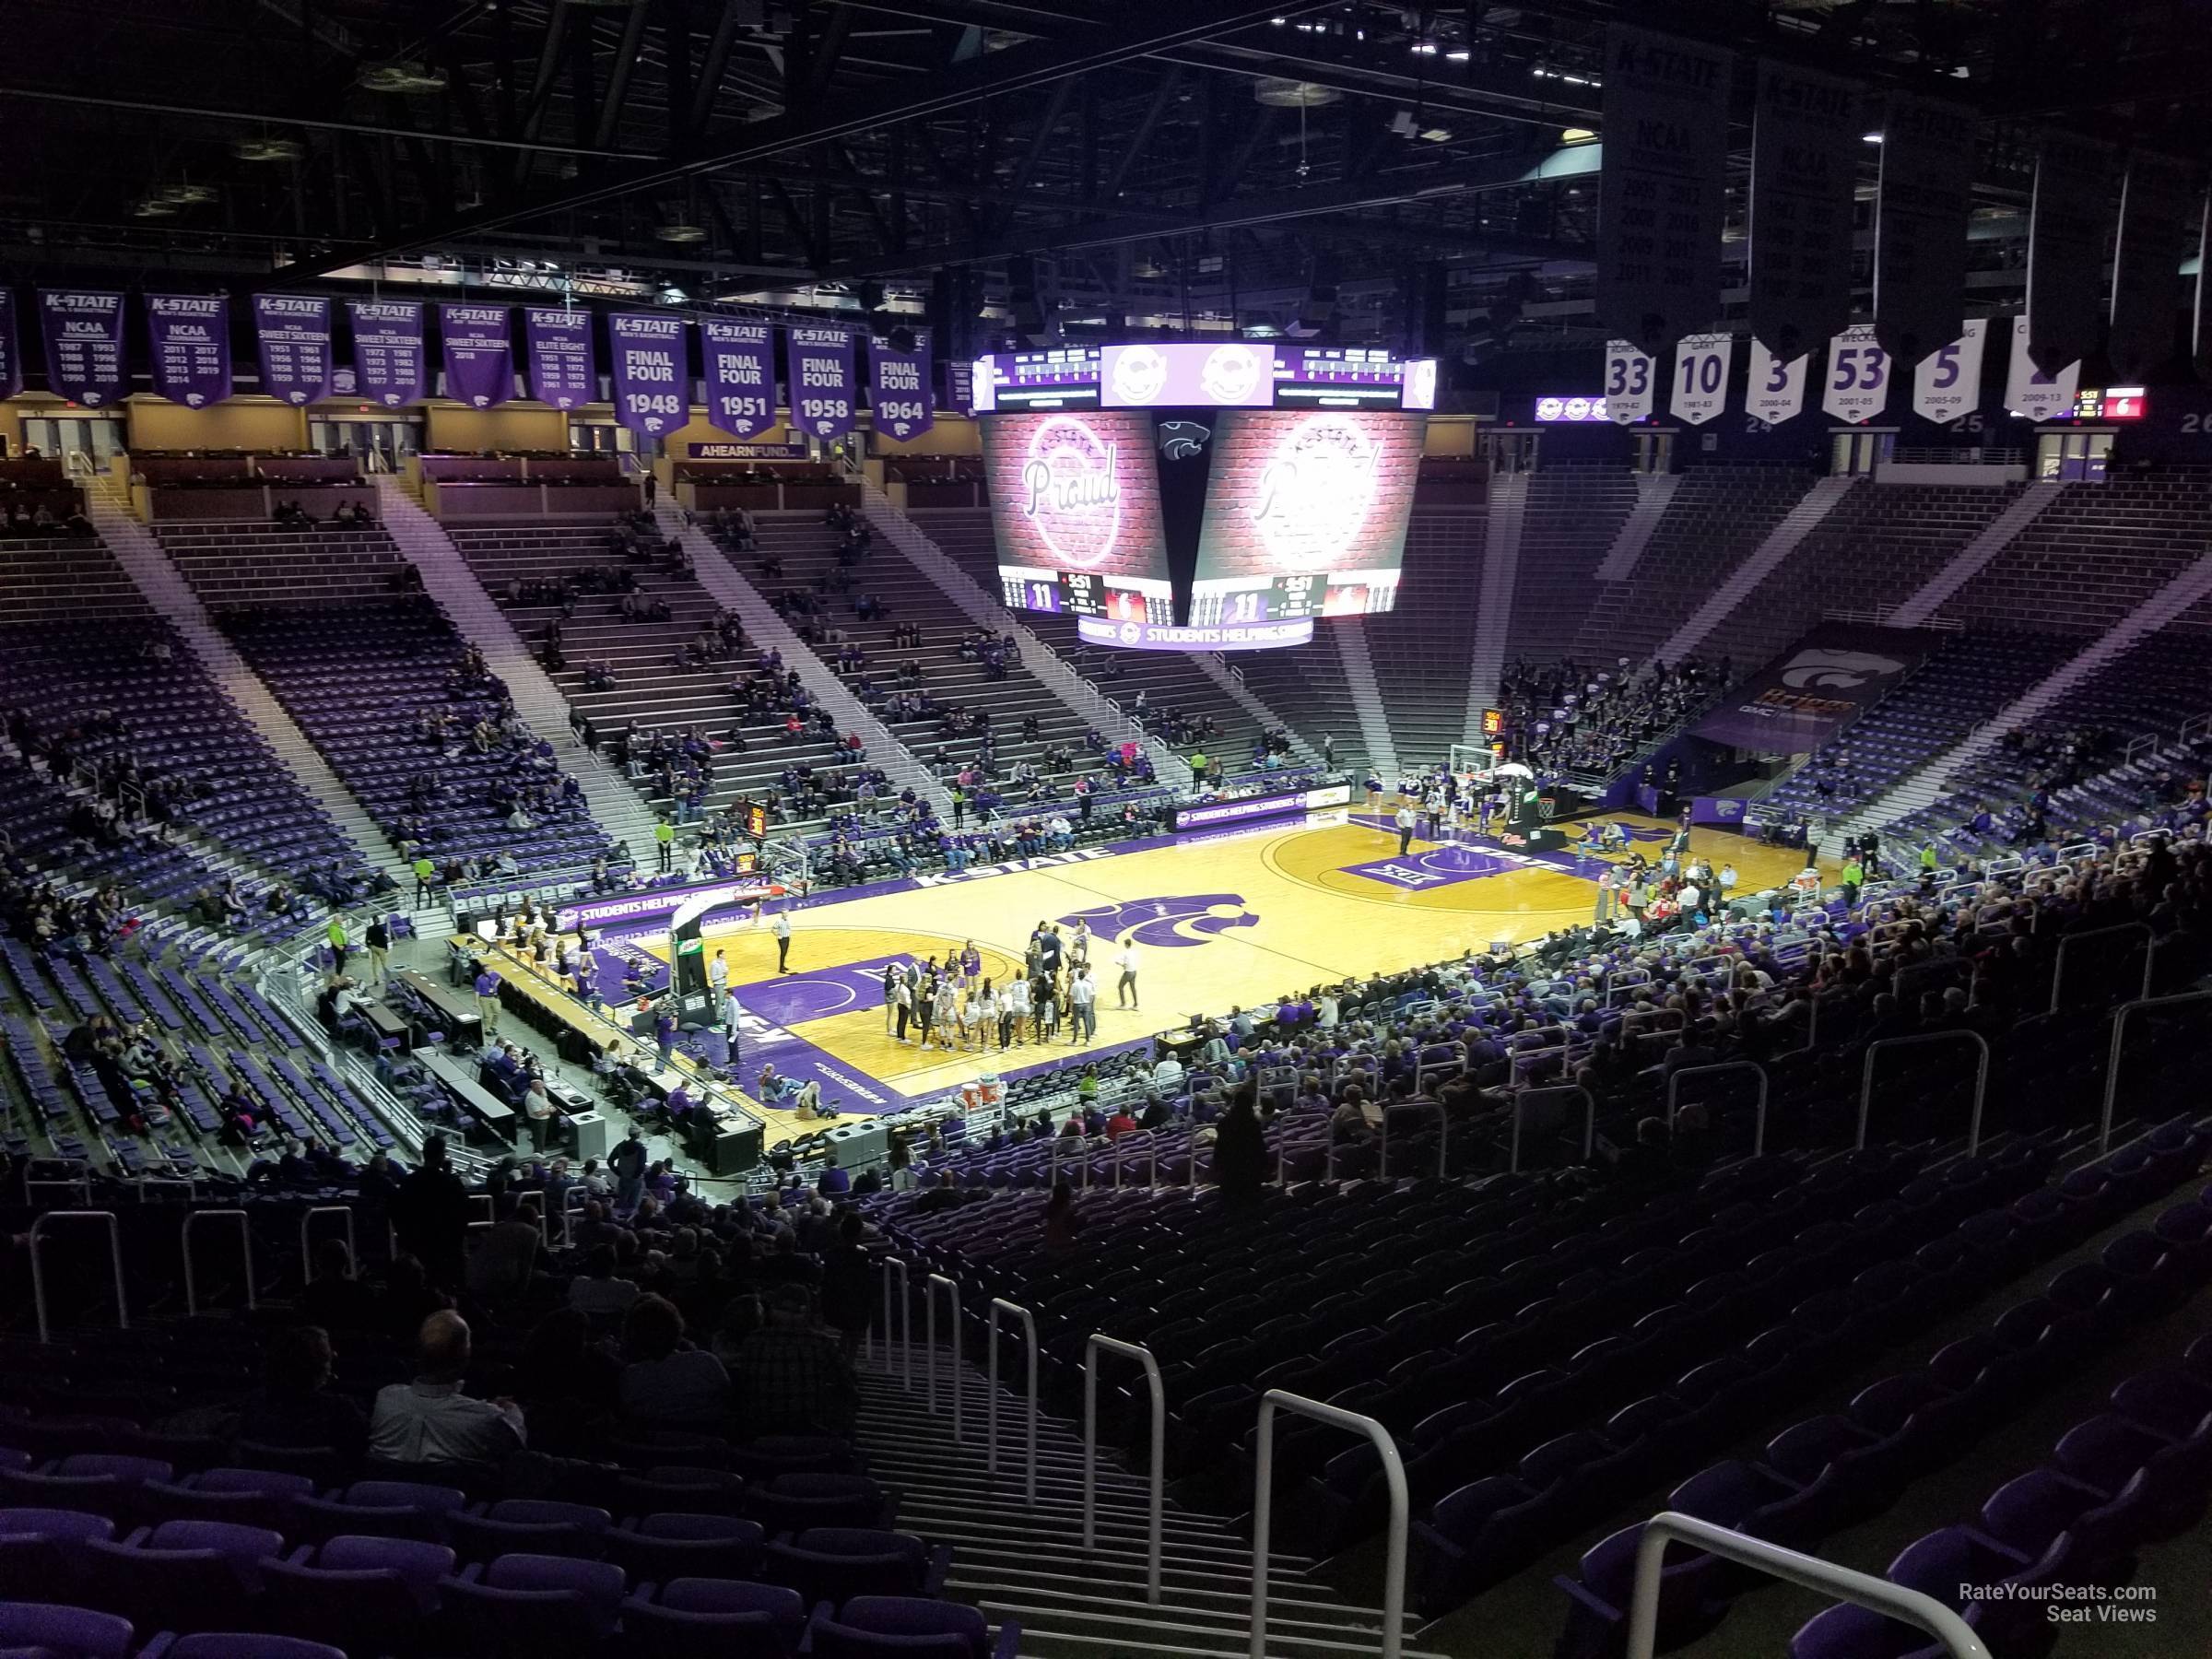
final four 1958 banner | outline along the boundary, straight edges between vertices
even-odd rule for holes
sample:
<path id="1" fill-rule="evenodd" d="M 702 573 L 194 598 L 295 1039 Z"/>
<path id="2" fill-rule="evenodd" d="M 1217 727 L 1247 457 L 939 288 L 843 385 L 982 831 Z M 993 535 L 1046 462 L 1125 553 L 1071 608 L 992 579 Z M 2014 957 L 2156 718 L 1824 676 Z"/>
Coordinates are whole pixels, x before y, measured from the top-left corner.
<path id="1" fill-rule="evenodd" d="M 853 335 L 842 327 L 793 327 L 786 330 L 789 357 L 790 402 L 794 426 L 815 437 L 830 441 L 853 431 L 855 424 L 856 384 Z"/>
<path id="2" fill-rule="evenodd" d="M 232 382 L 228 300 L 222 296 L 181 296 L 147 294 L 145 298 L 154 384 L 159 395 L 192 408 L 203 407 L 230 396 Z"/>

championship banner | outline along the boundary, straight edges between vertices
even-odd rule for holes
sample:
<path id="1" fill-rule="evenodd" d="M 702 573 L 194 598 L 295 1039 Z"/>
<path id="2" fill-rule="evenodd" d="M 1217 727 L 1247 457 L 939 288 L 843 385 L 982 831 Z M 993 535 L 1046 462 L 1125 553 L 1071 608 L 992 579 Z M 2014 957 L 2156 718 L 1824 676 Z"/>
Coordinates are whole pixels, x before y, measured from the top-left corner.
<path id="1" fill-rule="evenodd" d="M 1685 333 L 1710 325 L 1720 315 L 1720 243 L 1725 204 L 1725 165 L 1733 58 L 1724 51 L 1615 23 L 1607 30 L 1601 124 L 1606 141 L 1599 183 L 1599 224 L 1594 253 L 1596 316 L 1601 324 L 1646 353 L 1662 353 Z"/>
<path id="2" fill-rule="evenodd" d="M 333 302 L 327 298 L 257 294 L 254 303 L 263 392 L 292 406 L 302 406 L 330 395 L 333 382 Z"/>
<path id="3" fill-rule="evenodd" d="M 147 294 L 145 305 L 150 345 L 151 371 L 155 390 L 164 398 L 196 409 L 231 396 L 232 374 L 228 299 L 223 296 L 179 296 Z"/>
<path id="4" fill-rule="evenodd" d="M 1936 630 L 1889 629 L 1870 625 L 1824 621 L 1759 671 L 1693 728 L 1693 735 L 1728 747 L 1772 754 L 1807 753 L 1818 748 L 1896 688 L 1947 636 Z"/>
<path id="5" fill-rule="evenodd" d="M 1749 193 L 1747 314 L 1752 336 L 1771 342 L 1784 358 L 1801 354 L 1848 326 L 1852 310 L 1851 273 L 1856 169 L 1865 130 L 1860 89 L 1851 82 L 1770 62 L 1759 65 Z"/>
<path id="6" fill-rule="evenodd" d="M 414 300 L 349 300 L 357 393 L 388 409 L 418 402 L 425 394 L 427 376 L 423 304 Z"/>
<path id="7" fill-rule="evenodd" d="M 571 410 L 595 400 L 597 389 L 593 335 L 593 315 L 587 311 L 526 307 L 524 316 L 532 394 L 536 400 L 561 410 Z"/>
<path id="8" fill-rule="evenodd" d="M 1777 355 L 1757 337 L 1750 342 L 1745 412 L 1771 425 L 1795 418 L 1804 408 L 1809 377 L 1810 353 L 1804 353 L 1786 360 Z"/>
<path id="9" fill-rule="evenodd" d="M 1873 319 L 1877 340 L 1895 360 L 1913 365 L 1961 333 L 1966 276 L 1968 223 L 1976 137 L 1976 116 L 1960 106 L 1893 90 L 1882 129 L 1880 180 L 1877 202 Z"/>
<path id="10" fill-rule="evenodd" d="M 853 335 L 841 327 L 787 327 L 790 402 L 794 427 L 818 439 L 832 440 L 853 431 L 855 422 L 856 385 Z"/>
<path id="11" fill-rule="evenodd" d="M 688 409 L 686 321 L 678 315 L 634 313 L 613 313 L 608 319 L 615 409 L 619 423 L 644 436 L 656 436 L 683 426 Z"/>
<path id="12" fill-rule="evenodd" d="M 501 405 L 513 396 L 514 372 L 509 307 L 502 305 L 486 306 L 447 303 L 440 307 L 446 396 L 478 409 Z"/>
<path id="13" fill-rule="evenodd" d="M 2173 319 L 2182 303 L 2180 265 L 2186 250 L 2194 195 L 2190 170 L 2171 157 L 2140 154 L 2132 158 L 2124 184 L 2119 229 L 2115 242 L 2106 354 L 2116 382 L 2142 383 L 2165 368 L 2174 347 Z"/>
<path id="14" fill-rule="evenodd" d="M 2049 132 L 2040 147 L 2031 210 L 2027 279 L 2028 352 L 2039 370 L 2053 374 L 2093 353 L 2097 344 L 2098 305 L 2101 283 L 2112 151 L 2105 145 Z"/>
<path id="15" fill-rule="evenodd" d="M 775 426 L 775 392 L 772 328 L 770 324 L 702 318 L 700 323 L 708 422 L 739 439 L 748 439 Z"/>
<path id="16" fill-rule="evenodd" d="M 1830 340 L 1821 407 L 1831 417 L 1855 425 L 1879 416 L 1888 404 L 1890 378 L 1890 359 L 1876 341 L 1872 324 L 1852 325 Z"/>
<path id="17" fill-rule="evenodd" d="M 23 369 L 16 315 L 15 295 L 12 288 L 0 284 L 0 398 L 14 396 L 23 389 Z"/>
<path id="18" fill-rule="evenodd" d="M 869 394 L 873 429 L 902 441 L 917 437 L 933 429 L 931 340 L 927 330 L 914 330 L 912 348 L 901 348 L 880 337 L 871 340 Z"/>
<path id="19" fill-rule="evenodd" d="M 1627 425 L 1652 415 L 1655 405 L 1654 359 L 1629 341 L 1616 338 L 1607 342 L 1605 364 L 1605 403 L 1607 418 L 1618 424 Z"/>
<path id="20" fill-rule="evenodd" d="M 1692 424 L 1702 424 L 1722 414 L 1724 408 L 1733 349 L 1733 335 L 1716 333 L 1685 335 L 1677 344 L 1668 407 L 1674 417 Z"/>
<path id="21" fill-rule="evenodd" d="M 2029 350 L 2030 319 L 2024 315 L 2014 317 L 2006 396 L 2006 408 L 2025 418 L 2042 422 L 2072 415 L 2080 368 L 2078 360 L 2068 365 L 2056 375 L 2046 374 L 2037 368 Z"/>
<path id="22" fill-rule="evenodd" d="M 41 329 L 50 386 L 54 394 L 88 407 L 101 406 L 118 399 L 125 390 L 124 296 L 117 291 L 39 290 Z"/>
<path id="23" fill-rule="evenodd" d="M 1947 423 L 1971 413 L 1979 406 L 1987 320 L 1971 318 L 1964 324 L 1961 337 L 1924 358 L 1914 370 L 1913 413 L 1928 420 Z"/>

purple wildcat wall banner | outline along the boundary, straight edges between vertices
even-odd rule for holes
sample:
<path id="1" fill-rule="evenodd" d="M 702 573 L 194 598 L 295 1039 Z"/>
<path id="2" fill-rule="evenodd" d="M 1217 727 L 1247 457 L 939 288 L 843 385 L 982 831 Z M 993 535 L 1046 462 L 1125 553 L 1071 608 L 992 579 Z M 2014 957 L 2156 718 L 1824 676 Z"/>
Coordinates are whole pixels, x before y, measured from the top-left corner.
<path id="1" fill-rule="evenodd" d="M 775 426 L 775 391 L 771 326 L 703 317 L 700 322 L 708 422 L 739 439 L 750 438 Z"/>
<path id="2" fill-rule="evenodd" d="M 180 296 L 147 294 L 145 298 L 154 388 L 162 397 L 195 409 L 230 397 L 232 383 L 228 299 L 222 296 Z"/>
<path id="3" fill-rule="evenodd" d="M 51 390 L 57 395 L 88 407 L 102 406 L 117 400 L 124 390 L 124 296 L 118 291 L 41 290 L 39 294 L 41 323 Z"/>
<path id="4" fill-rule="evenodd" d="M 509 307 L 502 305 L 448 304 L 440 306 L 446 396 L 477 408 L 491 407 L 508 401 L 513 395 L 514 373 Z"/>
<path id="5" fill-rule="evenodd" d="M 354 341 L 354 362 L 358 394 L 385 407 L 397 407 L 418 401 L 424 394 L 427 379 L 423 303 L 412 300 L 356 300 L 348 302 Z"/>
<path id="6" fill-rule="evenodd" d="M 526 307 L 524 316 L 533 397 L 561 410 L 571 410 L 595 400 L 597 393 L 592 313 L 587 311 Z"/>
<path id="7" fill-rule="evenodd" d="M 618 422 L 645 436 L 658 436 L 684 425 L 688 412 L 686 320 L 678 315 L 634 313 L 613 313 L 608 319 L 615 407 Z"/>
<path id="8" fill-rule="evenodd" d="M 787 327 L 790 402 L 794 427 L 813 436 L 830 441 L 852 432 L 855 424 L 856 388 L 854 335 L 843 327 Z"/>
<path id="9" fill-rule="evenodd" d="M 330 395 L 334 377 L 333 302 L 327 298 L 257 294 L 254 308 L 264 393 L 293 406 L 302 406 Z"/>
<path id="10" fill-rule="evenodd" d="M 902 441 L 928 432 L 933 428 L 931 341 L 926 330 L 916 330 L 912 349 L 902 349 L 879 337 L 871 342 L 869 392 L 873 429 Z"/>
<path id="11" fill-rule="evenodd" d="M 20 392 L 23 385 L 23 369 L 16 315 L 15 298 L 13 289 L 0 286 L 0 398 L 10 397 Z"/>

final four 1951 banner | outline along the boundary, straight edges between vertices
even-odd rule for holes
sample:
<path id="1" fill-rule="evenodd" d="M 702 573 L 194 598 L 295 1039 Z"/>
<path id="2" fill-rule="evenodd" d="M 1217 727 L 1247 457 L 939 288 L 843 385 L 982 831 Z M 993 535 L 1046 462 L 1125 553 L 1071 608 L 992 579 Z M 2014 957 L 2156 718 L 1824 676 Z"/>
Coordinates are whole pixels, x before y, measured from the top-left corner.
<path id="1" fill-rule="evenodd" d="M 11 288 L 0 286 L 0 397 L 13 396 L 21 391 L 23 383 L 22 361 L 16 316 L 14 294 Z"/>
<path id="2" fill-rule="evenodd" d="M 597 398 L 592 313 L 587 311 L 547 308 L 526 308 L 525 328 L 529 355 L 532 393 L 538 401 L 569 411 Z"/>
<path id="3" fill-rule="evenodd" d="M 775 425 L 775 390 L 771 328 L 769 324 L 706 318 L 700 321 L 707 414 L 710 424 L 740 439 L 749 439 Z"/>
<path id="4" fill-rule="evenodd" d="M 411 300 L 349 300 L 358 394 L 385 407 L 397 407 L 420 400 L 427 379 L 422 302 Z"/>
<path id="5" fill-rule="evenodd" d="M 853 335 L 842 327 L 793 327 L 786 329 L 789 356 L 789 397 L 794 426 L 814 437 L 830 441 L 853 431 L 855 424 L 856 384 Z"/>
<path id="6" fill-rule="evenodd" d="M 478 409 L 508 402 L 513 392 L 513 365 L 509 309 L 502 305 L 448 304 L 440 306 L 446 396 Z"/>
<path id="7" fill-rule="evenodd" d="M 181 296 L 147 294 L 145 299 L 154 385 L 160 396 L 196 409 L 229 397 L 232 384 L 228 300 L 222 296 Z"/>
<path id="8" fill-rule="evenodd" d="M 76 290 L 41 290 L 39 296 L 41 327 L 51 390 L 56 394 L 88 407 L 104 406 L 117 400 L 124 390 L 124 297 L 120 292 Z"/>
<path id="9" fill-rule="evenodd" d="M 686 321 L 680 316 L 653 313 L 615 313 L 608 318 L 615 406 L 618 422 L 645 436 L 659 436 L 683 425 L 688 412 Z"/>
<path id="10" fill-rule="evenodd" d="M 902 348 L 881 337 L 872 341 L 870 356 L 870 401 L 874 430 L 904 441 L 921 435 L 934 427 L 930 337 L 926 330 L 916 330 L 912 348 Z"/>
<path id="11" fill-rule="evenodd" d="M 292 406 L 302 406 L 329 396 L 333 384 L 333 301 L 326 298 L 258 294 L 254 300 L 263 392 Z"/>

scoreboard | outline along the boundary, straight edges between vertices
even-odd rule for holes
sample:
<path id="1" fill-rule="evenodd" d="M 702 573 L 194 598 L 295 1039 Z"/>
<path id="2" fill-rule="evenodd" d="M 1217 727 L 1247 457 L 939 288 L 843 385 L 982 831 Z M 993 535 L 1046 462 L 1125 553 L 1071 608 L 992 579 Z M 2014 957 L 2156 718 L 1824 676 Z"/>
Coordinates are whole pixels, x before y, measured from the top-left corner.
<path id="1" fill-rule="evenodd" d="M 1240 340 L 1066 347 L 977 358 L 971 367 L 971 412 L 979 414 L 1108 408 L 1354 408 L 1433 410 L 1436 399 L 1439 364 L 1432 359 L 1399 359 L 1382 347 L 1306 347 Z"/>

